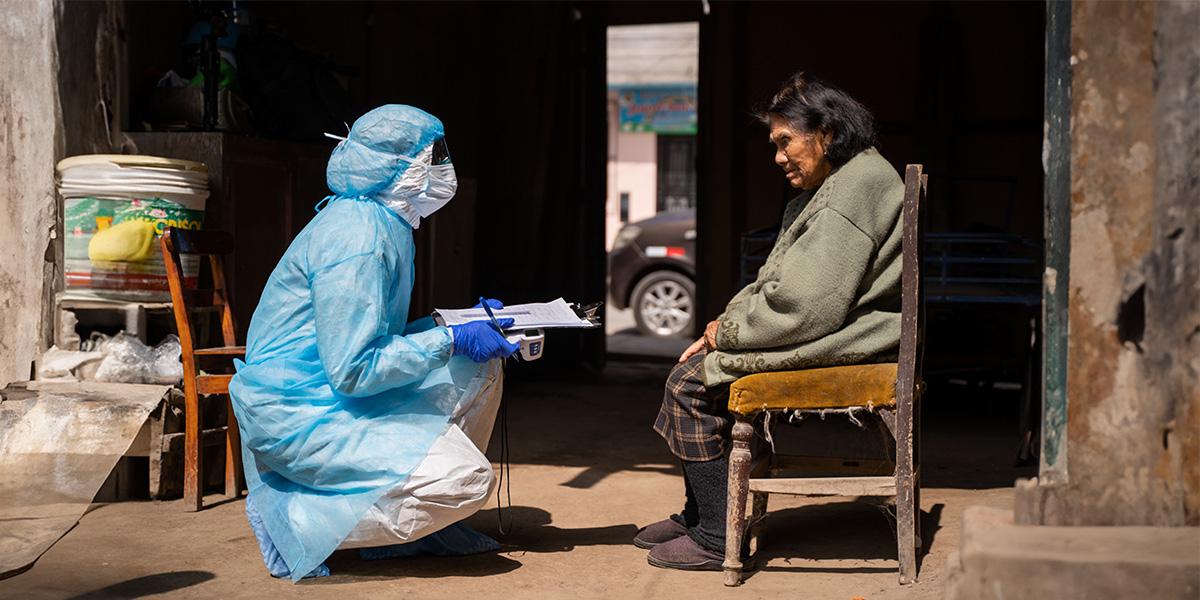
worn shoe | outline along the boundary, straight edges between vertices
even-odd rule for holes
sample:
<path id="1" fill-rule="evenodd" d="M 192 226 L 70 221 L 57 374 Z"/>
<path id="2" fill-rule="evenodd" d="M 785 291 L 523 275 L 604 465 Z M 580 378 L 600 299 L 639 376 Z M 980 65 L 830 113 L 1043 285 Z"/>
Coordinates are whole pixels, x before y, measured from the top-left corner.
<path id="1" fill-rule="evenodd" d="M 650 565 L 661 568 L 694 571 L 722 571 L 723 555 L 716 553 L 701 546 L 688 535 L 684 535 L 673 540 L 659 544 L 651 550 L 648 556 L 648 561 Z"/>
<path id="2" fill-rule="evenodd" d="M 668 518 L 640 529 L 633 540 L 633 544 L 638 548 L 650 550 L 660 544 L 674 540 L 687 534 L 687 528 L 672 518 Z"/>

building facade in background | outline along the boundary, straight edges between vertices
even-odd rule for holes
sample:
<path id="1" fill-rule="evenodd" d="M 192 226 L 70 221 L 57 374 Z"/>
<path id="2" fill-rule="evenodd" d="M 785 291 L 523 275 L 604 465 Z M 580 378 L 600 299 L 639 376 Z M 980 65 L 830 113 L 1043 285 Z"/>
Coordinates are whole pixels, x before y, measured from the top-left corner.
<path id="1" fill-rule="evenodd" d="M 624 224 L 648 218 L 661 212 L 693 209 L 696 197 L 696 169 L 697 95 L 699 24 L 691 22 L 659 25 L 616 26 L 608 28 L 607 55 L 609 146 L 606 216 L 606 248 L 611 249 L 616 234 Z"/>

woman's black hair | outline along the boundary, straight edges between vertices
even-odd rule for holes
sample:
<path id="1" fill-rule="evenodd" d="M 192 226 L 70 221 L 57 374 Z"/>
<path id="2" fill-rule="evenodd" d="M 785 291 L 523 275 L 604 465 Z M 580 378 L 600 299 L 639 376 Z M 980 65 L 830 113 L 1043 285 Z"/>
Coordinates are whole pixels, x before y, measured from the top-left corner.
<path id="1" fill-rule="evenodd" d="M 877 143 L 874 119 L 869 110 L 842 90 L 820 79 L 808 77 L 801 71 L 792 75 L 772 98 L 766 108 L 758 111 L 757 117 L 765 124 L 769 124 L 772 114 L 786 120 L 795 128 L 801 131 L 815 133 L 821 131 L 831 134 L 831 142 L 826 148 L 826 159 L 835 167 L 839 167 L 861 152 Z"/>

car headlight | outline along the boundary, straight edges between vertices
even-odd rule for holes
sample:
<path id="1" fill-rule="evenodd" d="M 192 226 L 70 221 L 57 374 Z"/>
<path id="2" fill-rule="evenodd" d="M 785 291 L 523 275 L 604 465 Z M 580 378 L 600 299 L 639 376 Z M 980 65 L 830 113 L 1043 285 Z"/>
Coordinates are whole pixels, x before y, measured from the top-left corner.
<path id="1" fill-rule="evenodd" d="M 628 245 L 634 241 L 642 232 L 641 228 L 635 225 L 627 225 L 618 232 L 613 244 L 613 250 L 616 250 Z"/>

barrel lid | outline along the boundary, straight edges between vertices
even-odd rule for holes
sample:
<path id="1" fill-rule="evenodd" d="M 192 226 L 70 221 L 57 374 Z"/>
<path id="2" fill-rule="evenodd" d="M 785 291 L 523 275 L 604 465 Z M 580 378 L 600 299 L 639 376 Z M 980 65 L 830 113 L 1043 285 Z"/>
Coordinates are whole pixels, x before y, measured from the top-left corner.
<path id="1" fill-rule="evenodd" d="M 203 172 L 207 173 L 208 169 L 203 163 L 192 161 L 144 155 L 94 154 L 70 157 L 62 160 L 57 164 L 57 170 L 61 172 L 72 167 L 110 164 L 122 167 L 151 167 Z"/>

